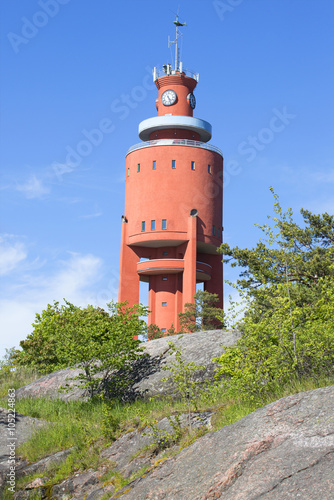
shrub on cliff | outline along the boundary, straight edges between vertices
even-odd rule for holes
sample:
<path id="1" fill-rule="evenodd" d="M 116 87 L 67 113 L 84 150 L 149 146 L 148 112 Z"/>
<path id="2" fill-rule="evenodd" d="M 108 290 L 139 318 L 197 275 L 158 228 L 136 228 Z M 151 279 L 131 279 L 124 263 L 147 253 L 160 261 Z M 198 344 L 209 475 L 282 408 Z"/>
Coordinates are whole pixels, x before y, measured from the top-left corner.
<path id="1" fill-rule="evenodd" d="M 194 296 L 194 303 L 186 303 L 184 312 L 179 313 L 181 332 L 187 331 L 192 332 L 209 330 L 221 328 L 221 321 L 217 319 L 218 316 L 223 319 L 223 310 L 217 307 L 217 303 L 219 302 L 219 298 L 217 294 L 204 291 L 198 290 Z"/>
<path id="2" fill-rule="evenodd" d="M 276 194 L 272 191 L 275 199 L 274 208 L 274 229 L 267 225 L 260 227 L 266 236 L 265 240 L 261 240 L 254 249 L 231 248 L 226 244 L 221 245 L 221 252 L 234 264 L 244 268 L 237 283 L 237 288 L 246 301 L 246 312 L 244 318 L 235 326 L 242 332 L 242 336 L 235 346 L 228 348 L 221 357 L 216 360 L 220 365 L 217 375 L 227 377 L 226 387 L 245 398 L 262 398 L 277 385 L 282 385 L 295 378 L 326 376 L 333 376 L 334 342 L 334 217 L 327 214 L 315 215 L 302 209 L 305 227 L 299 227 L 293 220 L 292 210 L 283 213 Z"/>
<path id="3" fill-rule="evenodd" d="M 79 365 L 83 370 L 83 374 L 78 376 L 80 384 L 87 387 L 91 395 L 95 394 L 104 384 L 113 370 L 123 370 L 140 355 L 139 342 L 134 337 L 144 334 L 147 326 L 142 317 L 147 315 L 147 308 L 140 305 L 130 307 L 125 303 L 111 303 L 107 305 L 108 312 L 98 307 L 88 306 L 84 310 L 66 301 L 65 305 L 59 306 L 58 302 L 48 306 L 41 314 L 36 314 L 36 320 L 33 326 L 33 331 L 26 340 L 19 342 L 22 350 L 15 355 L 15 363 L 19 365 L 31 366 L 43 373 L 47 373 L 70 366 Z M 118 381 L 112 383 L 120 386 L 127 381 L 123 374 Z"/>

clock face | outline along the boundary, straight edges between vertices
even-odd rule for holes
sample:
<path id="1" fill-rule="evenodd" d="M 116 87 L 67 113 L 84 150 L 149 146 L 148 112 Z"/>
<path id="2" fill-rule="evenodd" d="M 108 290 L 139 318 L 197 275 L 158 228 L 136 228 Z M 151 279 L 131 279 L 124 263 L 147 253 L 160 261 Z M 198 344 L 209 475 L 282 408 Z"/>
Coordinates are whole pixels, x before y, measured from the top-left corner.
<path id="1" fill-rule="evenodd" d="M 189 93 L 187 97 L 187 98 L 189 101 L 191 108 L 194 109 L 196 105 L 196 99 L 193 93 Z"/>
<path id="2" fill-rule="evenodd" d="M 177 95 L 175 91 L 171 90 L 167 90 L 162 94 L 161 99 L 162 103 L 166 106 L 170 106 L 174 104 L 175 103 L 177 99 Z"/>

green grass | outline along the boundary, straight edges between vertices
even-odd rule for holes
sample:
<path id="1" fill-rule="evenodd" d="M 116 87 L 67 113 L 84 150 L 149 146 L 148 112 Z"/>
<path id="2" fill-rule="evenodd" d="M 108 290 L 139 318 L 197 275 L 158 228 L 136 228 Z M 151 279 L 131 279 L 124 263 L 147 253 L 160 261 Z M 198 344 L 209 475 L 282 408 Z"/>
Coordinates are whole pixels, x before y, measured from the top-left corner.
<path id="1" fill-rule="evenodd" d="M 102 443 L 107 446 L 110 441 L 106 440 L 101 437 L 101 429 L 103 417 L 101 410 L 101 401 L 94 402 L 90 401 L 85 402 L 75 401 L 67 402 L 60 400 L 53 400 L 46 398 L 24 398 L 16 401 L 16 411 L 25 415 L 45 420 L 50 423 L 40 429 L 28 440 L 19 448 L 18 452 L 31 462 L 36 461 L 46 456 L 61 450 L 68 449 L 74 446 L 79 449 L 86 449 L 90 447 L 95 443 Z"/>
<path id="2" fill-rule="evenodd" d="M 48 398 L 27 398 L 16 401 L 16 412 L 45 420 L 50 423 L 40 429 L 18 449 L 18 453 L 31 462 L 33 462 L 58 451 L 73 448 L 63 463 L 45 472 L 51 484 L 56 484 L 76 472 L 99 467 L 107 463 L 112 470 L 114 464 L 100 460 L 100 452 L 120 435 L 135 429 L 141 432 L 152 422 L 156 422 L 167 416 L 183 413 L 187 413 L 187 402 L 168 399 L 153 398 L 149 400 L 140 400 L 124 404 L 117 401 L 105 403 L 100 399 L 89 401 L 72 401 L 52 400 Z M 237 395 L 227 397 L 222 388 L 212 384 L 209 392 L 196 401 L 196 411 L 210 410 L 214 412 L 212 423 L 214 430 L 233 423 L 260 407 L 266 404 L 288 395 L 334 384 L 334 379 L 319 379 L 291 380 L 289 384 L 282 387 L 277 386 L 263 401 L 241 401 Z M 207 430 L 202 429 L 183 432 L 178 443 L 179 449 L 186 447 L 204 434 Z M 117 490 L 128 483 L 118 472 L 111 470 L 109 480 L 114 484 Z M 11 388 L 28 374 L 8 374 L 7 382 Z M 109 425 L 115 426 L 109 436 L 103 429 L 107 429 Z M 6 407 L 7 398 L 0 399 L 0 405 Z M 22 478 L 22 486 L 34 478 Z M 136 478 L 144 473 L 144 469 L 136 474 Z"/>
<path id="3" fill-rule="evenodd" d="M 233 398 L 222 398 L 220 406 L 215 413 L 212 424 L 215 431 L 224 426 L 232 424 L 255 410 L 279 399 L 284 397 L 298 393 L 316 389 L 334 384 L 334 378 L 323 377 L 316 379 L 311 378 L 303 379 L 293 379 L 287 384 L 283 386 L 276 386 L 274 390 L 263 400 L 245 401 L 241 400 L 236 396 Z"/>
<path id="4" fill-rule="evenodd" d="M 24 386 L 37 379 L 42 376 L 34 369 L 21 366 L 12 371 L 5 369 L 0 370 L 0 398 L 6 397 L 8 393 L 8 389 L 17 389 Z"/>

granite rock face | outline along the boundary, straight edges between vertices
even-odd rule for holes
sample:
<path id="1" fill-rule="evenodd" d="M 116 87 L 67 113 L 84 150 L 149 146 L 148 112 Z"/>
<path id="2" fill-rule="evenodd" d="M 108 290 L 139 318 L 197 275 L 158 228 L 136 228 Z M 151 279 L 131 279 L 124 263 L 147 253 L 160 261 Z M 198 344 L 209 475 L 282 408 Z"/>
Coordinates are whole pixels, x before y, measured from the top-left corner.
<path id="1" fill-rule="evenodd" d="M 8 461 L 12 459 L 11 450 L 13 451 L 15 458 L 15 450 L 36 431 L 47 423 L 44 421 L 17 413 L 13 414 L 12 411 L 0 407 L 0 492 L 6 480 L 6 475 L 8 472 Z M 11 424 L 15 418 L 15 425 Z"/>
<path id="2" fill-rule="evenodd" d="M 0 444 L 0 462 L 9 458 L 9 454 L 8 443 L 13 440 L 15 440 L 15 448 L 20 445 L 30 437 L 32 433 L 42 426 L 46 424 L 47 422 L 15 412 L 15 414 L 10 410 L 0 407 L 0 433 L 1 437 Z M 13 419 L 15 419 L 15 425 L 7 425 Z"/>
<path id="3" fill-rule="evenodd" d="M 215 432 L 208 433 L 183 450 L 173 445 L 174 456 L 168 459 L 145 452 L 154 439 L 147 428 L 144 433 L 134 430 L 125 434 L 100 453 L 104 464 L 101 469 L 83 471 L 56 485 L 50 485 L 47 478 L 41 476 L 15 494 L 15 500 L 35 499 L 37 493 L 43 498 L 82 500 L 97 500 L 103 498 L 122 498 L 126 500 L 158 500 L 162 499 L 179 500 L 183 499 L 200 500 L 218 499 L 235 500 L 277 499 L 330 500 L 334 498 L 334 386 L 323 388 L 283 398 L 260 409 L 238 421 Z M 183 349 L 183 357 L 187 363 L 191 361 L 206 366 L 198 375 L 200 381 L 211 380 L 215 367 L 211 360 L 223 352 L 222 346 L 234 345 L 238 337 L 238 332 L 211 331 L 164 338 L 145 343 L 145 350 L 148 355 L 140 360 L 135 367 L 130 397 L 169 393 L 172 388 L 161 380 L 169 373 L 162 369 L 175 357 L 170 355 L 170 341 Z M 66 369 L 44 377 L 17 391 L 16 396 L 39 396 L 61 397 L 65 399 L 77 399 L 85 396 L 80 388 L 64 395 L 58 392 L 59 387 L 65 384 L 67 377 L 75 376 L 79 370 Z M 71 450 L 64 450 L 32 464 L 20 460 L 17 464 L 17 477 L 34 473 L 43 475 L 50 464 L 63 462 Z M 33 429 L 46 423 L 17 414 L 19 420 L 17 428 L 20 442 L 24 441 Z M 142 475 L 116 493 L 113 481 L 104 481 L 105 474 L 117 469 L 129 482 L 134 473 Z M 211 410 L 201 414 L 192 414 L 192 426 L 205 425 L 210 429 Z M 6 449 L 1 447 L 0 476 L 5 479 Z M 158 429 L 171 431 L 170 424 L 166 418 L 157 423 Z M 2 410 L 0 417 L 6 423 L 6 411 Z M 186 426 L 187 415 L 183 415 L 180 421 Z M 140 471 L 147 467 L 145 474 Z"/>
<path id="4" fill-rule="evenodd" d="M 169 342 L 173 342 L 177 348 L 183 348 L 183 358 L 187 364 L 192 361 L 197 364 L 206 366 L 198 375 L 199 380 L 208 380 L 212 378 L 215 366 L 212 362 L 212 358 L 219 356 L 223 351 L 223 346 L 229 346 L 234 345 L 240 335 L 237 331 L 230 331 L 215 330 L 211 331 L 190 333 L 166 337 L 143 343 L 144 349 L 143 356 L 134 364 L 130 389 L 126 395 L 127 399 L 134 399 L 138 397 L 149 397 L 159 394 L 167 394 L 172 392 L 172 385 L 167 382 L 162 382 L 163 378 L 168 376 L 169 372 L 162 369 L 176 357 L 169 355 L 170 349 Z M 81 371 L 77 368 L 67 368 L 45 376 L 17 390 L 16 397 L 39 397 L 46 396 L 68 400 L 75 400 L 86 396 L 84 390 L 75 386 L 75 382 L 69 379 L 77 376 Z M 59 392 L 59 387 L 67 385 L 73 387 L 69 392 Z"/>
<path id="5" fill-rule="evenodd" d="M 172 458 L 166 460 L 143 477 L 138 479 L 117 493 L 113 498 L 119 495 L 125 500 L 141 500 L 180 499 L 204 500 L 221 498 L 225 500 L 285 499 L 322 500 L 334 499 L 334 386 L 331 386 L 283 398 L 256 411 L 233 424 L 225 427 L 216 432 L 207 434 Z"/>
<path id="6" fill-rule="evenodd" d="M 98 500 L 112 495 L 115 489 L 114 481 L 105 481 L 104 474 L 114 470 L 121 473 L 123 477 L 129 480 L 131 476 L 141 470 L 154 467 L 155 462 L 159 463 L 159 455 L 150 453 L 148 447 L 156 441 L 150 426 L 143 431 L 134 430 L 123 435 L 100 453 L 104 465 L 99 466 L 98 470 L 90 469 L 83 472 L 79 472 L 66 479 L 58 484 L 53 484 L 48 477 L 48 472 L 51 468 L 64 462 L 72 449 L 63 450 L 48 456 L 34 463 L 30 463 L 17 456 L 15 475 L 17 479 L 39 473 L 41 476 L 26 484 L 24 488 L 15 492 L 14 500 L 29 500 L 35 498 L 59 500 L 83 500 Z M 191 425 L 193 429 L 205 426 L 210 428 L 211 412 L 195 412 L 190 415 Z M 9 471 L 7 459 L 0 463 L 0 498 L 6 487 L 6 475 Z M 165 430 L 169 435 L 175 431 L 167 418 L 164 418 L 155 425 L 163 437 Z M 22 443 L 29 435 L 19 425 L 17 431 L 18 440 Z M 188 414 L 178 415 L 181 428 L 187 427 L 189 423 Z M 174 445 L 176 453 L 178 446 Z M 40 421 L 41 426 L 46 422 Z M 23 431 L 22 436 L 19 431 Z"/>
<path id="7" fill-rule="evenodd" d="M 180 452 L 174 444 L 175 457 L 165 459 L 162 455 L 151 455 L 144 451 L 153 440 L 149 427 L 143 432 L 135 430 L 124 435 L 102 451 L 103 467 L 97 470 L 91 469 L 77 473 L 58 484 L 50 484 L 47 477 L 38 477 L 14 495 L 14 500 L 26 500 L 34 498 L 61 500 L 69 499 L 78 500 L 96 500 L 118 498 L 142 500 L 180 499 L 203 500 L 216 499 L 235 500 L 280 499 L 330 500 L 334 498 L 333 458 L 334 454 L 334 386 L 323 388 L 283 398 L 256 411 L 235 423 L 212 433 L 208 433 Z M 53 454 L 31 465 L 21 460 L 17 463 L 17 477 L 46 472 L 51 464 L 64 462 L 71 449 Z M 114 483 L 104 479 L 104 474 L 116 469 L 128 480 L 133 473 L 141 473 L 140 477 L 115 493 Z M 192 427 L 204 425 L 210 429 L 211 412 L 191 414 Z M 167 419 L 163 418 L 156 426 L 161 430 L 173 431 Z M 187 425 L 187 415 L 180 415 L 181 425 Z M 29 435 L 24 430 L 20 442 Z M 30 422 L 34 428 L 38 423 Z M 145 473 L 139 472 L 144 466 Z"/>

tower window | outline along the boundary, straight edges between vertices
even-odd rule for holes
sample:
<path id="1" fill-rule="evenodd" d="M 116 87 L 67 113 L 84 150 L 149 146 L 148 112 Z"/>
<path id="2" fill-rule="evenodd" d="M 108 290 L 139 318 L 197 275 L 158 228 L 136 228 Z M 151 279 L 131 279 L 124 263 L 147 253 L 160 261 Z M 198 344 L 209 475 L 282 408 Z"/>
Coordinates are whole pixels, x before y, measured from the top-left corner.
<path id="1" fill-rule="evenodd" d="M 140 163 L 138 163 L 137 166 L 137 172 L 140 172 Z"/>
<path id="2" fill-rule="evenodd" d="M 167 302 L 162 302 L 162 307 L 167 307 Z"/>
<path id="3" fill-rule="evenodd" d="M 163 282 L 164 281 L 167 281 L 167 277 L 163 276 L 165 277 L 162 277 Z"/>
<path id="4" fill-rule="evenodd" d="M 155 230 L 156 226 L 155 220 L 151 220 L 151 230 Z"/>
<path id="5" fill-rule="evenodd" d="M 222 176 L 222 170 L 219 170 L 219 177 L 221 180 Z"/>
<path id="6" fill-rule="evenodd" d="M 219 226 L 218 231 L 218 238 L 222 237 L 221 236 L 221 230 Z"/>
<path id="7" fill-rule="evenodd" d="M 155 170 L 156 168 L 156 161 L 154 160 L 153 162 L 152 169 Z"/>
<path id="8" fill-rule="evenodd" d="M 213 225 L 212 228 L 212 234 L 215 235 L 215 225 Z"/>
<path id="9" fill-rule="evenodd" d="M 163 251 L 163 255 L 168 255 L 168 251 Z"/>
<path id="10" fill-rule="evenodd" d="M 191 161 L 191 170 L 195 170 L 195 161 Z"/>
<path id="11" fill-rule="evenodd" d="M 211 165 L 208 165 L 208 173 L 211 174 L 212 173 L 211 170 Z"/>
<path id="12" fill-rule="evenodd" d="M 141 230 L 142 232 L 145 231 L 145 221 L 142 221 L 141 226 Z"/>
<path id="13" fill-rule="evenodd" d="M 167 221 L 166 219 L 162 219 L 162 230 L 166 230 L 167 228 Z"/>
<path id="14" fill-rule="evenodd" d="M 176 167 L 176 160 L 172 160 L 172 169 L 175 169 Z"/>
<path id="15" fill-rule="evenodd" d="M 166 328 L 162 328 L 161 331 L 161 332 L 166 333 L 167 329 L 166 331 Z"/>
<path id="16" fill-rule="evenodd" d="M 127 171 L 127 176 L 131 175 L 130 174 L 130 168 L 128 168 Z"/>

